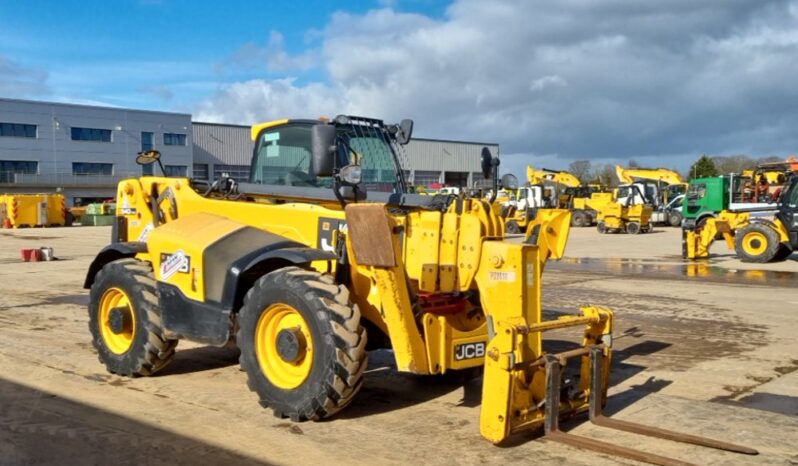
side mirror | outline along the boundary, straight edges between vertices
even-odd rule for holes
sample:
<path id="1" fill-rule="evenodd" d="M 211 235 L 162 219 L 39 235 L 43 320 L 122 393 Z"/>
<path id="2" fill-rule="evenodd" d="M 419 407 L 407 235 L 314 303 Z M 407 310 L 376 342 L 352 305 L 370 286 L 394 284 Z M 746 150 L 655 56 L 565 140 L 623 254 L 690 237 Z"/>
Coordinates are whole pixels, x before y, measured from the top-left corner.
<path id="1" fill-rule="evenodd" d="M 326 124 L 317 124 L 312 127 L 311 134 L 311 140 L 313 163 L 313 169 L 315 176 L 320 176 L 324 177 L 333 175 L 334 167 L 334 157 L 336 138 L 336 131 L 335 126 Z"/>
<path id="2" fill-rule="evenodd" d="M 483 147 L 481 153 L 481 170 L 485 179 L 490 179 L 492 174 L 492 170 L 493 166 L 492 161 L 493 157 L 490 151 L 487 147 Z"/>
<path id="3" fill-rule="evenodd" d="M 414 123 L 412 119 L 403 119 L 400 124 L 397 131 L 396 138 L 397 142 L 401 145 L 406 145 L 410 140 L 412 136 L 413 129 Z"/>

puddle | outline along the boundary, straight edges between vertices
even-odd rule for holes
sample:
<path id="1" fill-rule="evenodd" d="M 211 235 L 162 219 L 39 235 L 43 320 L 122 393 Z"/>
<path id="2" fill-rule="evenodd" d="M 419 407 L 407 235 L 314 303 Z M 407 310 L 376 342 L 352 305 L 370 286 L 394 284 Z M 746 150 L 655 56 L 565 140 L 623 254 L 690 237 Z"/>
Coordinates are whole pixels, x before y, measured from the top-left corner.
<path id="1" fill-rule="evenodd" d="M 794 287 L 798 282 L 798 272 L 754 270 L 740 270 L 721 267 L 708 262 L 675 263 L 669 262 L 658 262 L 654 260 L 626 259 L 572 258 L 566 257 L 561 260 L 549 262 L 546 266 L 548 270 L 582 273 L 600 273 L 625 276 L 642 279 L 690 279 L 699 278 L 706 281 L 722 283 L 749 284 L 759 284 L 771 286 Z"/>

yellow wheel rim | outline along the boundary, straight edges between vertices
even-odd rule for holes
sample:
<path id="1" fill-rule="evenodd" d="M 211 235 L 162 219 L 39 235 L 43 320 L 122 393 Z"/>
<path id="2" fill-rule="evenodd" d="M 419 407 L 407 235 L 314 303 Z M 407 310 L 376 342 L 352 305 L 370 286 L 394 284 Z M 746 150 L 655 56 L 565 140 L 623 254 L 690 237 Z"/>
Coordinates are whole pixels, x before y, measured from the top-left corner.
<path id="1" fill-rule="evenodd" d="M 767 238 L 762 232 L 753 231 L 746 235 L 743 240 L 743 248 L 746 253 L 753 256 L 759 255 L 765 252 L 767 248 Z"/>
<path id="2" fill-rule="evenodd" d="M 313 342 L 308 325 L 298 311 L 289 305 L 280 303 L 269 306 L 261 315 L 256 326 L 255 337 L 255 345 L 256 355 L 262 372 L 273 385 L 283 389 L 293 389 L 299 387 L 307 378 L 311 371 L 313 355 Z M 292 332 L 299 337 L 298 356 L 292 361 L 285 360 L 278 350 L 277 344 L 279 333 L 284 330 Z"/>
<path id="3" fill-rule="evenodd" d="M 111 288 L 106 290 L 101 299 L 99 311 L 100 311 L 99 322 L 102 338 L 107 348 L 112 352 L 120 355 L 126 353 L 131 347 L 136 333 L 135 313 L 129 298 L 125 292 L 118 288 Z M 122 327 L 121 332 L 117 333 L 113 330 L 110 321 L 111 313 L 115 309 L 122 313 L 123 320 L 126 324 Z"/>

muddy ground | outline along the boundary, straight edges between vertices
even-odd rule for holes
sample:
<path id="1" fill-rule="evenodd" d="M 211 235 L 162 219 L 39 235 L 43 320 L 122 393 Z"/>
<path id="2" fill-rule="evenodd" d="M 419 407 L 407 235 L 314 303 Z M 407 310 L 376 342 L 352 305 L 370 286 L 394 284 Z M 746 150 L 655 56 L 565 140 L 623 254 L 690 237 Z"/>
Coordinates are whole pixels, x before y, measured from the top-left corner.
<path id="1" fill-rule="evenodd" d="M 372 353 L 363 391 L 341 415 L 326 422 L 295 424 L 274 418 L 259 407 L 238 367 L 236 350 L 197 346 L 181 341 L 175 361 L 162 372 L 151 378 L 125 379 L 106 373 L 90 344 L 86 313 L 87 293 L 81 286 L 88 263 L 111 235 L 108 227 L 0 230 L 0 464 L 429 464 L 532 463 L 588 465 L 638 464 L 574 449 L 526 434 L 499 448 L 481 439 L 478 428 L 481 379 L 464 383 L 402 374 L 393 369 L 390 352 Z M 784 263 L 764 266 L 741 265 L 718 244 L 716 258 L 697 264 L 682 263 L 678 230 L 661 228 L 651 235 L 602 237 L 592 229 L 574 230 L 565 260 L 548 266 L 544 283 L 544 306 L 552 314 L 593 302 L 616 309 L 614 368 L 607 411 L 617 417 L 741 443 L 761 450 L 755 458 L 604 430 L 576 420 L 564 425 L 573 432 L 706 465 L 798 465 L 798 340 L 798 256 Z M 60 261 L 45 263 L 20 263 L 19 248 L 53 246 Z"/>

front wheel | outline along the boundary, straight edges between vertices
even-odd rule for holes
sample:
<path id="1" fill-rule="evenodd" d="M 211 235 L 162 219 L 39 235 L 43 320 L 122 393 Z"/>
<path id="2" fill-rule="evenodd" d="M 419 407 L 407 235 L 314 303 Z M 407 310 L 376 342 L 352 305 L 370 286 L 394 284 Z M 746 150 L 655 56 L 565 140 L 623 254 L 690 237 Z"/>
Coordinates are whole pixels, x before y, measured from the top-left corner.
<path id="1" fill-rule="evenodd" d="M 608 231 L 607 230 L 605 223 L 603 221 L 599 221 L 597 225 L 597 230 L 600 234 L 604 234 Z"/>
<path id="2" fill-rule="evenodd" d="M 682 214 L 678 212 L 671 212 L 668 217 L 668 222 L 670 226 L 675 227 L 680 227 L 682 222 Z"/>
<path id="3" fill-rule="evenodd" d="M 92 342 L 98 353 L 100 361 L 105 364 L 109 372 L 126 376 L 147 376 L 153 374 L 168 364 L 174 355 L 177 340 L 170 340 L 164 337 L 158 305 L 156 282 L 149 264 L 135 259 L 121 259 L 107 264 L 99 271 L 91 288 L 89 307 L 89 328 L 92 335 Z"/>
<path id="4" fill-rule="evenodd" d="M 287 267 L 267 274 L 260 278 L 248 292 L 241 307 L 237 340 L 241 350 L 240 363 L 247 374 L 249 388 L 258 395 L 262 406 L 271 408 L 277 417 L 290 417 L 293 421 L 315 420 L 331 416 L 345 407 L 360 389 L 367 362 L 365 329 L 360 326 L 360 313 L 357 306 L 348 304 L 348 291 L 346 287 L 335 284 L 331 276 L 295 267 Z"/>
<path id="5" fill-rule="evenodd" d="M 775 260 L 782 246 L 779 241 L 779 236 L 777 232 L 767 225 L 760 223 L 752 223 L 740 230 L 735 236 L 735 248 L 738 256 L 744 262 L 765 263 Z"/>
<path id="6" fill-rule="evenodd" d="M 506 223 L 505 228 L 506 233 L 511 234 L 518 234 L 522 233 L 522 231 L 517 221 L 515 220 L 511 220 Z"/>

